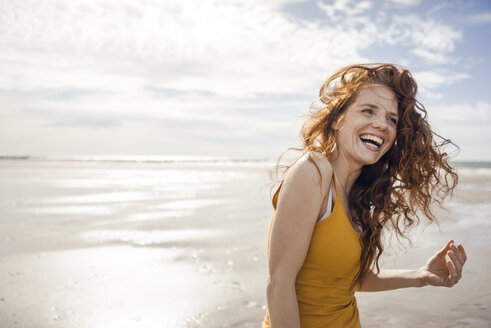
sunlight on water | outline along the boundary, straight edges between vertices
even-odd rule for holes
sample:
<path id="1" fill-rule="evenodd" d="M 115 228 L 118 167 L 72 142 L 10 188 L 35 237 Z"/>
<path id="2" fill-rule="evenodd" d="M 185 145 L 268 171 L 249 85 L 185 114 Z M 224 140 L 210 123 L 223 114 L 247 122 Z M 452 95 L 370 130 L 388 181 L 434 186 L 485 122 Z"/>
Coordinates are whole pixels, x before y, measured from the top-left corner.
<path id="1" fill-rule="evenodd" d="M 52 198 L 44 202 L 47 203 L 109 203 L 122 202 L 137 201 L 150 200 L 154 198 L 160 198 L 158 196 L 143 192 L 136 192 L 132 191 L 128 192 L 121 192 L 98 193 L 60 197 Z"/>
<path id="2" fill-rule="evenodd" d="M 106 206 L 97 206 L 87 205 L 85 206 L 62 206 L 40 207 L 32 207 L 24 209 L 19 209 L 20 212 L 33 213 L 37 215 L 111 215 L 114 211 L 110 208 Z"/>
<path id="3" fill-rule="evenodd" d="M 180 218 L 186 216 L 191 216 L 196 212 L 193 210 L 171 210 L 169 211 L 149 212 L 137 213 L 128 215 L 127 218 L 123 219 L 124 221 L 131 222 L 137 222 L 148 221 L 159 220 L 169 218 Z"/>
<path id="4" fill-rule="evenodd" d="M 78 236 L 90 242 L 105 243 L 118 241 L 121 242 L 127 242 L 136 245 L 144 246 L 158 244 L 162 244 L 181 241 L 190 241 L 194 239 L 203 239 L 215 237 L 224 234 L 224 232 L 219 230 L 203 229 L 181 229 L 177 230 L 144 231 L 138 230 L 98 230 L 88 231 Z"/>
<path id="5" fill-rule="evenodd" d="M 491 182 L 486 182 L 475 182 L 474 183 L 468 182 L 463 182 L 459 183 L 457 188 L 460 190 L 467 190 L 471 191 L 472 190 L 491 191 Z"/>
<path id="6" fill-rule="evenodd" d="M 491 211 L 491 202 L 485 203 L 468 204 L 453 202 L 448 204 L 447 208 L 450 210 L 453 216 L 456 220 L 456 227 L 467 228 L 471 227 L 476 228 L 480 226 L 489 226 L 489 218 Z"/>
<path id="7" fill-rule="evenodd" d="M 457 170 L 459 174 L 463 174 L 467 176 L 476 176 L 480 177 L 484 176 L 489 177 L 491 176 L 491 168 L 487 167 L 487 168 L 480 167 L 482 168 L 476 167 L 471 168 L 469 167 L 458 167 Z"/>
<path id="8" fill-rule="evenodd" d="M 25 300 L 24 307 L 31 294 L 44 295 L 43 300 L 29 311 L 29 319 L 21 317 L 13 320 L 27 322 L 34 320 L 34 327 L 148 327 L 185 328 L 186 318 L 209 301 L 204 298 L 197 297 L 196 291 L 206 290 L 206 281 L 200 273 L 191 266 L 173 259 L 182 255 L 179 250 L 153 249 L 122 246 L 103 247 L 47 252 L 37 256 L 31 254 L 18 257 L 11 262 L 12 266 L 24 272 L 22 282 L 30 286 L 29 290 L 17 288 L 17 284 L 6 286 L 2 290 Z M 44 276 L 24 270 L 32 266 L 43 269 Z"/>
<path id="9" fill-rule="evenodd" d="M 154 207 L 154 208 L 159 209 L 169 209 L 173 210 L 178 209 L 196 209 L 209 206 L 218 205 L 226 202 L 222 200 L 206 199 L 196 199 L 191 201 L 189 200 L 185 200 L 173 201 L 161 204 Z"/>

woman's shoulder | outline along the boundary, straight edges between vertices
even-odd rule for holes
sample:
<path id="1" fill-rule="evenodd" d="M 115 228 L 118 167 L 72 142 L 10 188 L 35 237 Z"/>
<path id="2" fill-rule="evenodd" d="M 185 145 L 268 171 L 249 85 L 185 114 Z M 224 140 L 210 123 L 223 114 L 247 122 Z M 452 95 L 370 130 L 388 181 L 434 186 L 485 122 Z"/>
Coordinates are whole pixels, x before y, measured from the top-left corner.
<path id="1" fill-rule="evenodd" d="M 333 171 L 332 166 L 328 159 L 323 154 L 316 152 L 311 151 L 306 153 L 302 156 L 299 159 L 295 164 L 299 166 L 301 169 L 311 171 L 317 172 L 321 176 L 327 175 L 331 176 Z"/>
<path id="2" fill-rule="evenodd" d="M 326 156 L 320 153 L 311 151 L 303 155 L 302 158 L 306 158 L 304 159 L 308 161 L 312 161 L 320 167 L 318 168 L 324 171 L 328 170 L 331 174 L 332 172 L 332 166 Z M 325 172 L 320 172 L 323 173 Z"/>
<path id="3" fill-rule="evenodd" d="M 307 152 L 296 161 L 289 169 L 285 178 L 286 183 L 290 182 L 295 183 L 295 181 L 301 181 L 311 183 L 320 183 L 323 189 L 329 186 L 332 178 L 333 170 L 331 164 L 324 155 L 316 152 Z"/>

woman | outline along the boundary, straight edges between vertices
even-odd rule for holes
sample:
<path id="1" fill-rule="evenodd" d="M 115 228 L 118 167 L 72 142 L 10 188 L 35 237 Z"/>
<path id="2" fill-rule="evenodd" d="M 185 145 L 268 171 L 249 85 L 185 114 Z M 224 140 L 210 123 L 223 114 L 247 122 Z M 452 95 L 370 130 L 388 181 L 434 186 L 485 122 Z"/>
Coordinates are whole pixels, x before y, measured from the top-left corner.
<path id="1" fill-rule="evenodd" d="M 457 181 L 457 175 L 448 163 L 448 156 L 441 149 L 449 140 L 437 144 L 427 121 L 425 108 L 415 100 L 417 86 L 408 70 L 389 64 L 349 65 L 326 80 L 320 91 L 321 109 L 313 111 L 303 126 L 303 155 L 287 168 L 280 186 L 273 197 L 274 210 L 269 230 L 268 252 L 269 260 L 269 276 L 267 288 L 268 309 L 262 327 L 267 328 L 361 327 L 354 291 L 378 291 L 430 285 L 451 287 L 461 278 L 463 266 L 467 258 L 463 247 L 450 241 L 422 267 L 414 270 L 385 270 L 379 268 L 378 262 L 383 250 L 381 235 L 384 230 L 391 228 L 402 237 L 407 229 L 419 220 L 418 215 L 423 214 L 430 221 L 435 220 L 430 207 L 433 200 L 440 204 L 444 197 L 452 191 Z"/>

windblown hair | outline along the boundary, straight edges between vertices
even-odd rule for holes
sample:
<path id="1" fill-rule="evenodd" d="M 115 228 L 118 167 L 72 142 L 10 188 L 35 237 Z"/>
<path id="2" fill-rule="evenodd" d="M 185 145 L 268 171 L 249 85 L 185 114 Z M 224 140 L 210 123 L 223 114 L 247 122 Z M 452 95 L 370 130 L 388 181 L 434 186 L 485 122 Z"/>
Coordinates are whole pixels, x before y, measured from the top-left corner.
<path id="1" fill-rule="evenodd" d="M 417 84 L 408 70 L 391 64 L 365 64 L 346 67 L 336 72 L 325 81 L 320 90 L 319 97 L 322 107 L 313 110 L 308 116 L 302 128 L 303 147 L 298 149 L 304 153 L 319 152 L 331 160 L 335 154 L 337 129 L 331 127 L 344 116 L 349 105 L 353 103 L 362 88 L 371 84 L 383 85 L 391 89 L 397 97 L 399 119 L 397 125 L 397 135 L 393 144 L 377 163 L 363 166 L 360 174 L 349 192 L 350 218 L 361 227 L 360 242 L 362 249 L 360 260 L 360 269 L 356 276 L 352 286 L 360 285 L 373 264 L 379 273 L 379 259 L 383 251 L 382 232 L 384 228 L 392 228 L 398 236 L 404 238 L 409 228 L 420 221 L 420 215 L 424 215 L 430 222 L 437 221 L 431 209 L 433 201 L 441 205 L 444 198 L 454 190 L 458 180 L 458 176 L 448 162 L 449 156 L 444 149 L 446 145 L 453 143 L 432 131 L 426 119 L 427 113 L 423 105 L 416 100 Z M 312 158 L 307 157 L 312 163 L 320 170 Z"/>

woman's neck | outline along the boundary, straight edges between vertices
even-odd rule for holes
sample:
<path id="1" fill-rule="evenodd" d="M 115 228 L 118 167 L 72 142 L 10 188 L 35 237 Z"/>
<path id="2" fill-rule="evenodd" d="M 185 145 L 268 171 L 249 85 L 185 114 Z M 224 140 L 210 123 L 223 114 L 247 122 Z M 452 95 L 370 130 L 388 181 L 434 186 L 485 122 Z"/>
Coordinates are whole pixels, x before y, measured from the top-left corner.
<path id="1" fill-rule="evenodd" d="M 344 160 L 339 156 L 333 160 L 331 160 L 331 164 L 333 168 L 336 177 L 336 181 L 338 185 L 340 184 L 344 190 L 346 194 L 348 194 L 353 184 L 359 176 L 361 172 L 362 167 L 353 167 L 349 162 Z"/>

